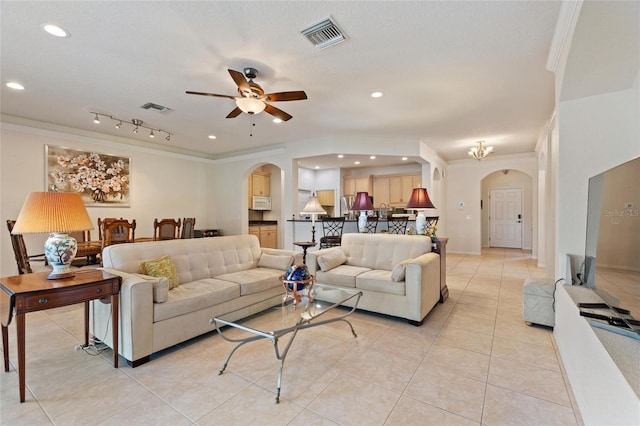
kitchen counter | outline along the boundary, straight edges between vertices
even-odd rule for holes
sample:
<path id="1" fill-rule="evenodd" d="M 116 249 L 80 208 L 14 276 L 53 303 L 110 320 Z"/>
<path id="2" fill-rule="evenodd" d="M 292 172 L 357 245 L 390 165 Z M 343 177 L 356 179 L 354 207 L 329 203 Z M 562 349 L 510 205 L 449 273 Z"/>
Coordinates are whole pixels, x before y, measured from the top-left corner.
<path id="1" fill-rule="evenodd" d="M 249 226 L 263 226 L 278 225 L 277 220 L 260 220 L 256 221 L 249 221 Z"/>

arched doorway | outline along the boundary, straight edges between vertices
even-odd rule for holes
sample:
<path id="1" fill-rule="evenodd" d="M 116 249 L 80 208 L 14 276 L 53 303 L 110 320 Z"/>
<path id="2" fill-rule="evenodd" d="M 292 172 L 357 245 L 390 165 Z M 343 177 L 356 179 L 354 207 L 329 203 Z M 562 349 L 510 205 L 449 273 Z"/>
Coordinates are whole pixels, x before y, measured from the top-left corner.
<path id="1" fill-rule="evenodd" d="M 483 247 L 502 247 L 521 248 L 527 250 L 532 250 L 533 238 L 532 232 L 533 226 L 533 182 L 530 176 L 517 170 L 505 169 L 490 174 L 483 178 L 481 184 L 481 238 Z"/>

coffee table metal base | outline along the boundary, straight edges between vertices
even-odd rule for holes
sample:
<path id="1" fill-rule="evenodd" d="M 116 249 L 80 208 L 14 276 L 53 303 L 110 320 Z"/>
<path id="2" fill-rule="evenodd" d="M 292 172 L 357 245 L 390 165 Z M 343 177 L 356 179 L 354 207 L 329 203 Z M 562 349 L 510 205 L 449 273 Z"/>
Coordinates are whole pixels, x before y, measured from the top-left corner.
<path id="1" fill-rule="evenodd" d="M 227 321 L 222 318 L 216 317 L 210 320 L 210 324 L 214 324 L 219 335 L 226 340 L 237 344 L 229 353 L 218 375 L 223 374 L 227 367 L 231 358 L 237 349 L 248 343 L 263 339 L 267 339 L 271 340 L 274 348 L 276 358 L 280 361 L 280 365 L 277 380 L 275 404 L 279 404 L 282 381 L 282 376 L 284 364 L 286 357 L 298 331 L 340 321 L 345 322 L 349 326 L 354 337 L 358 337 L 352 325 L 347 318 L 355 311 L 363 292 L 356 292 L 343 300 L 327 307 L 317 314 L 312 313 L 313 309 L 306 309 L 301 313 L 298 322 L 291 326 L 273 331 L 267 332 L 244 326 L 232 321 Z M 339 316 L 317 321 L 314 321 L 323 315 L 351 299 L 355 299 L 353 306 L 345 313 Z M 254 336 L 238 339 L 230 338 L 223 333 L 221 327 L 225 325 L 251 333 Z M 292 334 L 285 346 L 281 349 L 279 345 L 279 339 L 290 334 Z M 287 308 L 283 303 L 283 310 Z M 307 308 L 311 305 L 307 304 Z"/>

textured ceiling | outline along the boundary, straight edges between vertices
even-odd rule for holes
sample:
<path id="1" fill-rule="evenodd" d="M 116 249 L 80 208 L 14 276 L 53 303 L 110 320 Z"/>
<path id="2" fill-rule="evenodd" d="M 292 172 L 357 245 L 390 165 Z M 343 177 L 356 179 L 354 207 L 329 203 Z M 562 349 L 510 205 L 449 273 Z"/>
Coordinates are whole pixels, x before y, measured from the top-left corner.
<path id="1" fill-rule="evenodd" d="M 544 68 L 561 2 L 552 1 L 298 2 L 165 2 L 101 1 L 66 2 L 2 1 L 1 7 L 1 81 L 19 80 L 27 89 L 19 92 L 2 87 L 1 111 L 7 122 L 16 117 L 148 141 L 148 133 L 133 134 L 124 128 L 119 131 L 110 123 L 93 124 L 90 110 L 129 120 L 140 119 L 151 127 L 165 129 L 174 134 L 170 142 L 155 137 L 156 146 L 218 156 L 238 151 L 255 150 L 294 141 L 370 136 L 424 141 L 446 161 L 467 158 L 466 150 L 481 138 L 495 147 L 496 155 L 531 152 L 554 105 L 554 76 Z M 242 114 L 233 120 L 224 118 L 235 106 L 231 99 L 185 95 L 186 90 L 236 95 L 236 87 L 226 68 L 240 70 L 250 65 L 260 72 L 256 81 L 268 92 L 305 90 L 309 100 L 272 104 L 294 116 L 290 121 L 276 125 L 265 112 L 252 117 Z M 330 15 L 347 35 L 347 42 L 319 51 L 299 32 Z M 71 32 L 70 38 L 57 39 L 41 30 L 42 23 L 56 23 Z M 166 113 L 140 109 L 146 101 L 172 108 Z M 375 100 L 369 96 L 372 91 L 383 91 L 384 96 Z"/>

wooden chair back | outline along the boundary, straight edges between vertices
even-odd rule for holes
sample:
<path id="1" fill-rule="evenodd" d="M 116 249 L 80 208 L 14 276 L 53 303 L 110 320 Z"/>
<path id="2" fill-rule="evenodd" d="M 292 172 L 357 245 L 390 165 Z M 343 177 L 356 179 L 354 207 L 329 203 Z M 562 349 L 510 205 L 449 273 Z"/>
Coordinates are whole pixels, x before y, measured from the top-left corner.
<path id="1" fill-rule="evenodd" d="M 181 219 L 176 220 L 172 219 L 164 219 L 158 220 L 157 217 L 154 221 L 154 235 L 153 237 L 154 241 L 176 239 L 180 238 L 180 231 L 182 222 Z"/>
<path id="2" fill-rule="evenodd" d="M 322 219 L 323 233 L 324 236 L 320 238 L 320 248 L 325 248 L 337 246 L 341 246 L 341 240 L 345 219 L 344 217 L 330 217 Z"/>
<path id="3" fill-rule="evenodd" d="M 81 231 L 71 232 L 68 234 L 79 242 L 91 241 L 91 234 L 89 230 L 85 231 Z"/>
<path id="4" fill-rule="evenodd" d="M 182 228 L 181 239 L 194 238 L 194 234 L 196 218 L 183 218 L 182 223 Z"/>
<path id="5" fill-rule="evenodd" d="M 99 218 L 97 219 L 98 229 L 98 240 L 102 240 L 103 238 L 103 225 L 108 222 L 116 220 L 118 220 L 118 218 L 112 217 L 110 218 L 103 218 L 105 219 Z M 120 218 L 121 221 L 124 218 Z"/>
<path id="6" fill-rule="evenodd" d="M 378 217 L 372 216 L 368 216 L 365 229 L 365 233 L 376 233 L 378 224 Z"/>
<path id="7" fill-rule="evenodd" d="M 131 243 L 135 242 L 135 237 L 136 221 L 135 219 L 130 222 L 124 219 L 116 219 L 114 220 L 110 220 L 102 223 L 102 249 L 110 245 L 124 243 Z"/>
<path id="8" fill-rule="evenodd" d="M 48 264 L 43 254 L 29 256 L 23 236 L 20 234 L 11 234 L 16 222 L 15 220 L 7 220 L 7 225 L 10 235 L 15 258 L 19 275 L 33 273 L 30 261 L 35 261 L 42 262 L 44 266 Z"/>
<path id="9" fill-rule="evenodd" d="M 408 222 L 408 217 L 388 217 L 388 232 L 392 234 L 399 234 L 403 235 L 406 234 L 406 230 Z"/>

